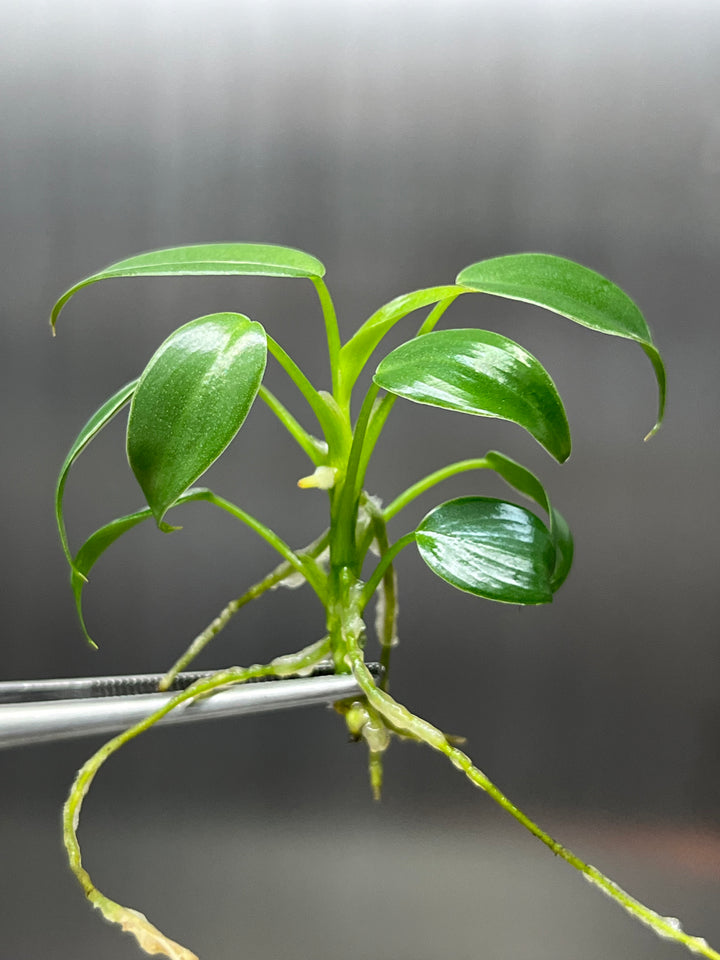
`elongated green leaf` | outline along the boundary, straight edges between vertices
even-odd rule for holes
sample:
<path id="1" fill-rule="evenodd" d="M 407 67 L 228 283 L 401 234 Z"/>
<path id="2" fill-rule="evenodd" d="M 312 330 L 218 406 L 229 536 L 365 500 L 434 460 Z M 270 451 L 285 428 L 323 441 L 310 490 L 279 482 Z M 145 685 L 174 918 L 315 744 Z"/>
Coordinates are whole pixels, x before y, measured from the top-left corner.
<path id="1" fill-rule="evenodd" d="M 555 548 L 549 531 L 536 515 L 522 507 L 496 499 L 477 497 L 464 497 L 447 502 L 435 508 L 423 519 L 416 532 L 416 541 L 421 557 L 434 573 L 458 589 L 492 600 L 521 604 L 540 604 L 552 601 L 552 576 L 555 565 Z"/>
<path id="2" fill-rule="evenodd" d="M 342 348 L 340 354 L 340 368 L 343 385 L 347 392 L 351 388 L 368 359 L 383 338 L 398 321 L 414 311 L 470 291 L 457 285 L 445 285 L 415 291 L 398 297 L 384 305 L 371 315 Z"/>
<path id="3" fill-rule="evenodd" d="M 145 368 L 132 400 L 127 433 L 128 460 L 159 526 L 165 512 L 180 496 L 220 455 L 239 430 L 258 392 L 266 364 L 267 348 L 265 332 L 261 325 L 240 314 L 222 313 L 200 318 L 181 327 L 165 340 Z"/>
<path id="4" fill-rule="evenodd" d="M 102 554 L 122 535 L 153 515 L 149 508 L 144 508 L 138 512 L 115 519 L 96 531 L 85 541 L 72 562 L 71 584 L 80 623 L 85 637 L 93 647 L 97 646 L 88 633 L 84 619 L 82 605 L 83 590 L 87 580 L 87 575 Z M 178 499 L 177 504 L 198 500 L 210 500 L 214 496 L 209 490 L 202 488 L 195 488 L 188 491 Z"/>
<path id="5" fill-rule="evenodd" d="M 120 277 L 155 276 L 245 275 L 300 278 L 321 278 L 325 272 L 323 264 L 313 256 L 295 249 L 276 245 L 240 243 L 214 243 L 164 249 L 141 254 L 115 263 L 77 283 L 62 295 L 53 308 L 50 321 L 53 328 L 64 305 L 80 289 L 104 279 Z"/>
<path id="6" fill-rule="evenodd" d="M 629 296 L 613 283 L 594 271 L 577 263 L 552 255 L 537 253 L 524 253 L 485 260 L 467 267 L 458 274 L 457 283 L 478 291 L 537 304 L 599 332 L 633 340 L 639 343 L 653 365 L 659 389 L 659 407 L 656 425 L 646 438 L 652 436 L 659 428 L 664 416 L 666 384 L 664 365 L 643 315 Z"/>
<path id="7" fill-rule="evenodd" d="M 69 471 L 74 462 L 90 442 L 121 409 L 130 399 L 138 383 L 137 379 L 125 385 L 104 403 L 93 415 L 85 425 L 72 445 L 61 468 L 58 478 L 55 497 L 55 509 L 57 525 L 63 550 L 70 566 L 74 565 L 68 542 L 63 510 L 64 489 Z"/>
<path id="8" fill-rule="evenodd" d="M 574 548 L 572 534 L 564 518 L 552 505 L 543 485 L 533 473 L 517 462 L 496 451 L 489 451 L 485 457 L 491 468 L 501 476 L 510 486 L 542 507 L 549 514 L 551 535 L 556 549 L 556 559 L 551 582 L 553 593 L 557 590 L 566 579 L 572 564 Z"/>
<path id="9" fill-rule="evenodd" d="M 568 458 L 571 447 L 569 428 L 562 402 L 551 379 L 540 363 L 520 345 L 496 333 L 470 329 L 431 332 L 401 345 L 389 354 L 378 366 L 374 379 L 377 384 L 389 392 L 417 402 L 477 415 L 505 419 L 523 426 L 561 463 Z"/>

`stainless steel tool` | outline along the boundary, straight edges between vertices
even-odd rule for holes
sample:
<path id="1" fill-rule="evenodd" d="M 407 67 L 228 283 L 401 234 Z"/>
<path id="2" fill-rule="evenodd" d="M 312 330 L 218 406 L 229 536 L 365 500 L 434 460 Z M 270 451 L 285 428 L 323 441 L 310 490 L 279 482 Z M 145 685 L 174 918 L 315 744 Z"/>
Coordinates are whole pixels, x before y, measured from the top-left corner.
<path id="1" fill-rule="evenodd" d="M 176 693 L 202 677 L 211 676 L 214 671 L 179 673 L 170 692 L 155 692 L 162 675 L 139 675 L 49 680 L 0 682 L 0 749 L 120 731 L 145 718 L 167 703 Z M 352 675 L 335 675 L 331 665 L 323 665 L 310 676 L 257 680 L 223 689 L 195 702 L 180 705 L 158 722 L 164 725 L 288 709 L 315 704 L 326 704 L 362 694 Z M 367 664 L 375 676 L 381 672 L 378 664 Z"/>

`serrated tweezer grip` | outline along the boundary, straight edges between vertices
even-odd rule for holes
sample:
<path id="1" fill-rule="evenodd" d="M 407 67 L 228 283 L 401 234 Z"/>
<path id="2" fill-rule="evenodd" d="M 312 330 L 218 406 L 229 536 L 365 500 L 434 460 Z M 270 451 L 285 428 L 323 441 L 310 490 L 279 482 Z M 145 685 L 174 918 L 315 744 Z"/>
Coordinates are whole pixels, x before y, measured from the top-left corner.
<path id="1" fill-rule="evenodd" d="M 160 680 L 160 675 L 153 677 L 80 678 L 56 681 L 13 681 L 0 683 L 0 749 L 120 731 L 145 718 L 171 700 L 175 693 L 128 693 L 128 684 L 134 689 L 152 689 Z M 239 684 L 212 694 L 197 702 L 180 705 L 159 722 L 166 725 L 254 713 L 262 713 L 314 704 L 330 703 L 361 694 L 356 682 L 351 675 L 320 675 L 316 672 L 313 676 Z M 178 675 L 178 688 L 182 689 L 200 677 L 209 676 L 211 672 Z M 124 693 L 116 694 L 124 685 Z M 70 699 L 55 699 L 63 695 Z M 36 698 L 27 702 L 30 695 Z"/>

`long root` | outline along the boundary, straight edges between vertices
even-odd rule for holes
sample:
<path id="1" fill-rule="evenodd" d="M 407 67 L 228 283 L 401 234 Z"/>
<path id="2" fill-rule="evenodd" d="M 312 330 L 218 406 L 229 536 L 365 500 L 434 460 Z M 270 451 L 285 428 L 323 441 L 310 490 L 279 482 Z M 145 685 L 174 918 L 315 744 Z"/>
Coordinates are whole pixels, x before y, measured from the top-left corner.
<path id="1" fill-rule="evenodd" d="M 475 785 L 485 792 L 500 806 L 559 857 L 579 871 L 587 881 L 600 890 L 634 918 L 651 929 L 660 938 L 680 943 L 691 952 L 713 960 L 720 960 L 720 954 L 711 947 L 705 939 L 685 933 L 678 919 L 661 915 L 630 895 L 595 867 L 585 862 L 549 835 L 508 799 L 496 785 L 454 743 L 455 738 L 449 738 L 429 722 L 413 714 L 383 690 L 379 690 L 366 666 L 358 640 L 350 632 L 345 636 L 347 647 L 347 661 L 370 706 L 380 715 L 390 728 L 404 735 L 423 742 L 433 749 L 441 753 Z"/>

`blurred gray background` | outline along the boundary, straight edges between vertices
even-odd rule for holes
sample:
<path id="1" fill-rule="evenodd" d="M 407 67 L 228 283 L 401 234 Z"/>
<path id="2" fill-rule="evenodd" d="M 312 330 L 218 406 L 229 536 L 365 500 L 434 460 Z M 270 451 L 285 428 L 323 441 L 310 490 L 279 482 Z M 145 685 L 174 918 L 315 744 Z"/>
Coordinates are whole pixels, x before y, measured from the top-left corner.
<path id="1" fill-rule="evenodd" d="M 135 375 L 174 326 L 215 310 L 239 310 L 264 323 L 320 387 L 327 385 L 321 318 L 309 282 L 255 279 L 114 281 L 85 290 L 67 307 L 53 341 L 45 319 L 56 296 L 81 277 L 137 251 L 186 243 L 244 239 L 297 246 L 323 259 L 346 337 L 382 302 L 415 288 L 449 281 L 470 262 L 504 253 L 539 249 L 582 261 L 622 285 L 642 307 L 669 366 L 669 407 L 663 431 L 644 445 L 657 403 L 651 367 L 636 345 L 592 333 L 533 307 L 476 297 L 453 305 L 444 326 L 482 325 L 520 340 L 546 364 L 564 397 L 574 435 L 574 456 L 561 469 L 516 426 L 397 403 L 367 482 L 386 502 L 416 478 L 450 461 L 498 448 L 538 471 L 576 534 L 576 568 L 551 607 L 520 610 L 467 597 L 436 579 L 409 550 L 401 558 L 401 643 L 394 660 L 394 694 L 445 729 L 467 735 L 469 753 L 512 798 L 640 897 L 720 943 L 720 738 L 717 472 L 720 465 L 717 304 L 720 209 L 720 7 L 714 2 L 324 0 L 88 2 L 25 0 L 0 12 L 2 329 L 2 679 L 163 670 L 218 610 L 275 562 L 265 546 L 200 503 L 185 508 L 183 532 L 168 537 L 140 527 L 102 558 L 87 589 L 86 618 L 101 651 L 88 650 L 77 625 L 51 509 L 56 471 L 79 428 L 107 395 Z M 385 799 L 370 802 L 363 748 L 349 744 L 338 717 L 317 708 L 303 713 L 151 733 L 116 756 L 98 778 L 83 822 L 88 864 L 102 890 L 137 907 L 204 957 L 484 958 L 670 958 L 683 952 L 634 926 L 429 752 L 396 743 L 387 757 Z M 134 943 L 97 922 L 65 870 L 58 837 L 59 808 L 73 774 L 96 744 L 86 742 L 0 754 L 0 960 L 138 957 Z M 301 546 L 325 525 L 326 499 L 295 486 L 307 464 L 260 405 L 206 481 Z M 284 590 L 245 610 L 198 663 L 209 667 L 269 658 L 319 637 L 322 613 L 309 594 Z M 68 483 L 68 524 L 75 546 L 99 524 L 142 503 L 124 459 L 123 426 L 118 421 L 80 459 Z M 471 492 L 504 494 L 489 476 L 465 474 L 396 520 L 398 537 L 440 499 Z M 294 393 L 274 367 L 269 383 L 289 403 Z M 411 317 L 391 342 L 401 342 L 417 328 Z"/>

